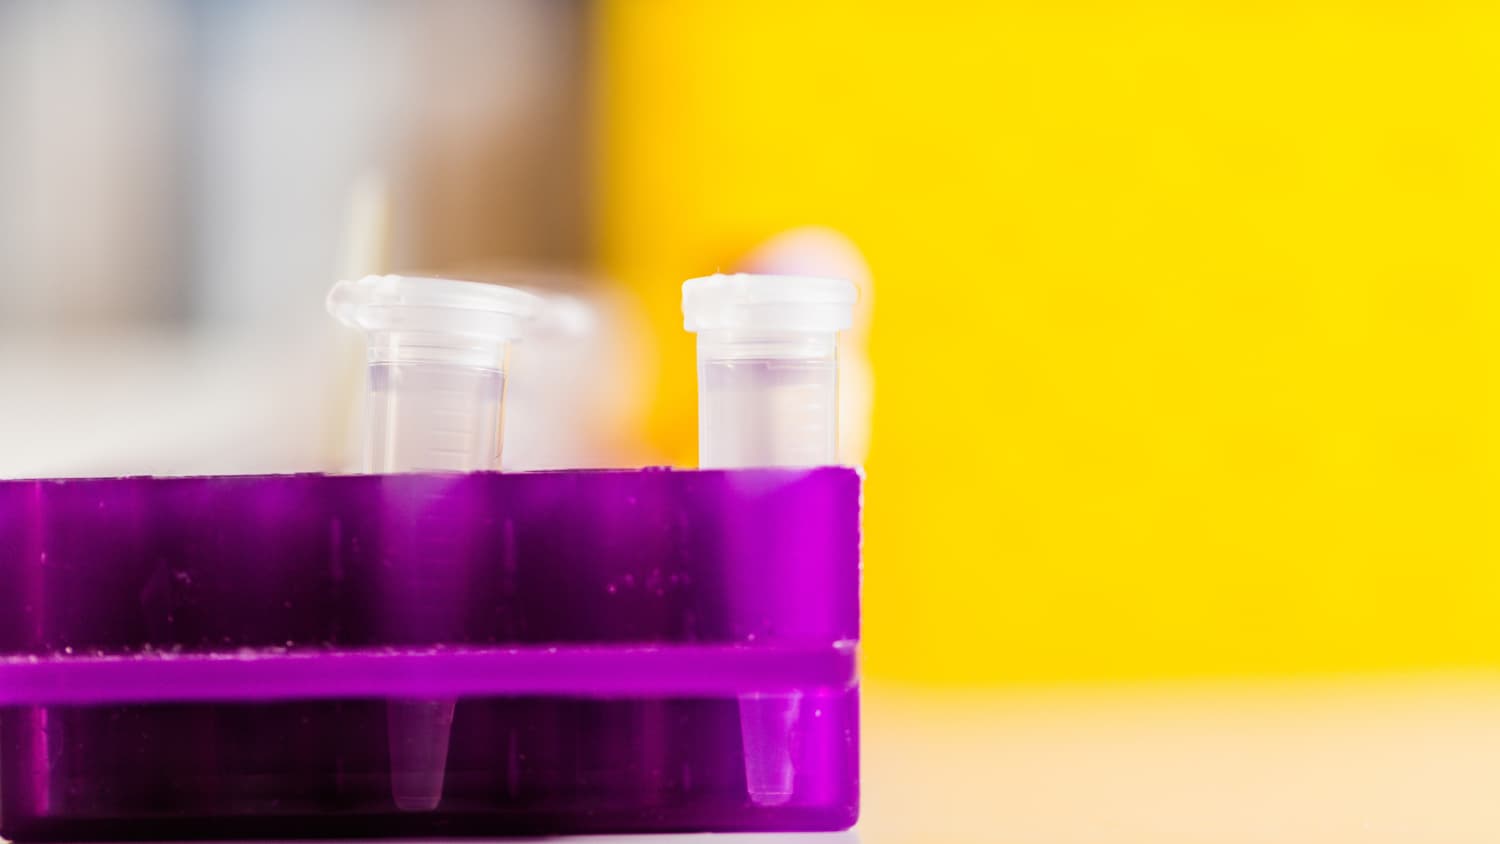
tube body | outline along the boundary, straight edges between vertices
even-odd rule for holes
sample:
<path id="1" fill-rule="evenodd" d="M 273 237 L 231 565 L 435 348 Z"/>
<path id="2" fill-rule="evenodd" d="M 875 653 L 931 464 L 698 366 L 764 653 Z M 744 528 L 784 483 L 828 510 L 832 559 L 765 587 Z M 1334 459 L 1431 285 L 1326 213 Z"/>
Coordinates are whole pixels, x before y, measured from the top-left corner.
<path id="1" fill-rule="evenodd" d="M 365 333 L 367 370 L 364 470 L 371 473 L 456 472 L 500 469 L 504 393 L 509 344 L 519 338 L 522 323 L 535 313 L 538 302 L 532 295 L 505 287 L 452 280 L 373 275 L 360 280 L 339 282 L 329 293 L 327 306 L 336 319 Z M 441 803 L 455 703 L 453 699 L 388 700 L 387 721 L 392 801 L 402 811 L 432 811 Z M 438 567 L 382 582 L 391 597 L 381 623 L 391 641 L 445 639 L 460 582 L 451 572 Z M 393 525 L 392 530 L 409 532 L 408 552 L 441 560 L 457 540 L 447 513 L 423 511 L 412 515 L 413 523 Z"/>
<path id="2" fill-rule="evenodd" d="M 703 468 L 827 465 L 836 462 L 838 421 L 838 365 L 834 333 L 741 332 L 725 330 L 698 334 L 699 462 Z"/>
<path id="3" fill-rule="evenodd" d="M 492 341 L 487 348 L 448 349 L 409 342 L 411 338 L 392 332 L 372 336 L 368 347 L 367 402 L 364 470 L 379 473 L 406 472 L 496 470 L 500 467 L 507 350 L 504 341 Z"/>
<path id="4" fill-rule="evenodd" d="M 686 281 L 683 287 L 684 327 L 697 334 L 699 462 L 701 468 L 810 467 L 838 462 L 838 380 L 837 333 L 851 324 L 855 290 L 849 281 L 779 276 L 719 275 Z M 803 730 L 802 695 L 748 692 L 738 698 L 747 795 L 758 805 L 781 805 L 798 800 L 793 750 Z M 752 630 L 763 611 L 752 598 L 730 595 L 731 615 L 735 625 Z"/>

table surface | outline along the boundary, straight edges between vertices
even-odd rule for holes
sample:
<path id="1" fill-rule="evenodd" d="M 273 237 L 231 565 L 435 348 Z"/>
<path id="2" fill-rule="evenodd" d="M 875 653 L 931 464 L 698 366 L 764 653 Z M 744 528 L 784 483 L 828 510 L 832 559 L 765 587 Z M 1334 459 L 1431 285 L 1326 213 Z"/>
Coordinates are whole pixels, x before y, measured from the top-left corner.
<path id="1" fill-rule="evenodd" d="M 863 844 L 894 842 L 1232 842 L 1500 842 L 1500 673 L 1263 682 L 1210 682 L 1001 692 L 919 692 L 875 685 L 868 690 L 864 714 L 863 814 L 855 833 Z"/>

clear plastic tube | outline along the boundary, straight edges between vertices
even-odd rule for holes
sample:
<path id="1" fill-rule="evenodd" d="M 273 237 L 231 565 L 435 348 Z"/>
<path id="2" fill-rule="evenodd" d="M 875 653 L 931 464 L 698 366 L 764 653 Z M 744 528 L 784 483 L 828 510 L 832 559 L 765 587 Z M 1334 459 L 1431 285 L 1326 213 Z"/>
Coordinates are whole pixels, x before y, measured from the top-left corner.
<path id="1" fill-rule="evenodd" d="M 373 276 L 335 285 L 328 298 L 329 311 L 342 322 L 365 332 L 367 356 L 367 406 L 364 469 L 369 472 L 464 471 L 499 468 L 506 368 L 510 344 L 520 337 L 523 324 L 536 312 L 540 300 L 528 293 L 496 285 L 451 280 L 392 276 Z"/>
<path id="2" fill-rule="evenodd" d="M 683 284 L 684 328 L 696 334 L 699 390 L 699 463 L 702 468 L 823 465 L 836 462 L 838 439 L 838 384 L 837 333 L 851 326 L 857 289 L 847 280 L 808 277 L 735 274 L 692 279 Z"/>
<path id="3" fill-rule="evenodd" d="M 857 290 L 851 282 L 837 279 L 737 274 L 712 276 L 688 281 L 682 286 L 685 329 L 696 332 L 699 400 L 699 463 L 702 468 L 830 465 L 838 461 L 838 378 L 837 333 L 851 325 Z M 792 752 L 800 717 L 800 696 L 780 694 L 746 694 L 739 701 L 747 789 L 752 800 L 760 805 L 778 805 L 794 800 L 796 789 Z M 733 611 L 749 620 L 754 608 L 736 607 Z"/>
<path id="4" fill-rule="evenodd" d="M 363 330 L 366 340 L 367 378 L 364 471 L 375 473 L 493 471 L 500 468 L 508 346 L 520 337 L 523 325 L 538 309 L 540 300 L 529 294 L 502 286 L 452 280 L 393 276 L 374 276 L 336 284 L 327 298 L 328 311 L 345 324 Z M 454 700 L 391 700 L 387 707 L 393 801 L 404 811 L 429 811 L 441 802 Z"/>

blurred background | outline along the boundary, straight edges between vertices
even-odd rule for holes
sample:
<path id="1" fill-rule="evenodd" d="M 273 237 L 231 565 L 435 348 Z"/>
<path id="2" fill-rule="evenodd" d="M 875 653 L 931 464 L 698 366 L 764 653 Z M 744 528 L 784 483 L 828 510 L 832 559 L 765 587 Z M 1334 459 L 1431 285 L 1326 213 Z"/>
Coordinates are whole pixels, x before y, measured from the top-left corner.
<path id="1" fill-rule="evenodd" d="M 531 285 L 573 302 L 539 342 L 518 349 L 505 448 L 511 468 L 695 462 L 693 339 L 681 330 L 680 281 L 730 267 L 836 269 L 861 281 L 871 320 L 852 340 L 851 456 L 866 465 L 867 840 L 1012 836 L 1036 840 L 1493 840 L 1500 835 L 1500 632 L 1500 529 L 1500 8 L 1480 3 L 1369 4 L 602 2 L 0 2 L 0 475 L 338 470 L 345 467 L 359 356 L 321 307 L 332 280 L 377 271 L 429 272 Z M 557 371 L 582 374 L 576 391 L 548 390 Z"/>

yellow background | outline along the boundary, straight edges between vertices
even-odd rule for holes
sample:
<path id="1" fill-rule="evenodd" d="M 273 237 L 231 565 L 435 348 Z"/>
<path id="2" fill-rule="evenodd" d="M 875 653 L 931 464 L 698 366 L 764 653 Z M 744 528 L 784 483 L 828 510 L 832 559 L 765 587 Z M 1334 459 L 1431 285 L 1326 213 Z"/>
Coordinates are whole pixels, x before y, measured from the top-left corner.
<path id="1" fill-rule="evenodd" d="M 1500 656 L 1496 399 L 1500 349 L 1500 22 L 1490 5 L 1205 3 L 1202 7 L 1077 3 L 618 2 L 605 3 L 596 34 L 600 132 L 599 256 L 605 269 L 644 295 L 664 349 L 654 430 L 659 446 L 685 462 L 694 459 L 693 347 L 677 311 L 680 280 L 725 266 L 761 239 L 795 224 L 828 224 L 849 233 L 866 251 L 875 273 L 877 405 L 866 510 L 866 656 L 871 677 L 943 684 L 1094 681 L 1195 675 L 1288 674 L 1493 665 Z"/>

